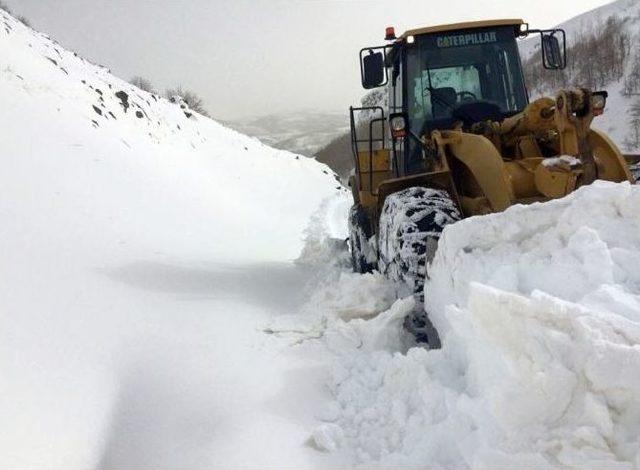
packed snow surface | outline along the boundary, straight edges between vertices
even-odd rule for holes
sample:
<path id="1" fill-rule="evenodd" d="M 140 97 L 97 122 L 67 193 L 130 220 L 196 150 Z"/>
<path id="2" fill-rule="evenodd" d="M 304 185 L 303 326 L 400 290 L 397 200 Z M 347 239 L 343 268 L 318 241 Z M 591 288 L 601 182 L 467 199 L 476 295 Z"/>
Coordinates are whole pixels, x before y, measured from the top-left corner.
<path id="1" fill-rule="evenodd" d="M 315 440 L 321 447 L 347 453 L 364 468 L 493 469 L 640 469 L 640 204 L 640 186 L 598 182 L 563 199 L 543 204 L 512 207 L 503 213 L 467 219 L 446 228 L 435 257 L 425 289 L 426 308 L 443 339 L 443 349 L 430 351 L 418 347 L 407 350 L 402 340 L 401 319 L 413 307 L 408 299 L 401 300 L 374 320 L 359 325 L 337 324 L 327 336 L 338 357 L 333 383 L 335 401 L 327 407 L 325 422 L 316 429 Z"/>

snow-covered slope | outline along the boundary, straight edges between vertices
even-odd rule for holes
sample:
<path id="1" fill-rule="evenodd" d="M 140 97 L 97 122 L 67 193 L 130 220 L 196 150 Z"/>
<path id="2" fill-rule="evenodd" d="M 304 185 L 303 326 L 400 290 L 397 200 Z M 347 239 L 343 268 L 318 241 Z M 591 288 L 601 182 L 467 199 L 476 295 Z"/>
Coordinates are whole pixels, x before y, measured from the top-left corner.
<path id="1" fill-rule="evenodd" d="M 25 28 L 2 13 L 4 22 L 0 50 L 6 61 L 2 71 L 3 116 L 5 159 L 16 165 L 27 165 L 34 159 L 45 179 L 55 177 L 56 184 L 73 188 L 83 196 L 65 191 L 60 196 L 67 199 L 79 199 L 77 209 L 81 214 L 84 207 L 91 206 L 93 212 L 118 217 L 101 220 L 105 230 L 116 232 L 121 221 L 137 223 L 132 215 L 144 207 L 149 212 L 147 220 L 140 220 L 140 235 L 151 231 L 158 250 L 167 251 L 174 237 L 194 237 L 193 243 L 205 243 L 212 257 L 294 258 L 301 248 L 299 224 L 314 206 L 336 187 L 327 168 L 288 153 L 274 150 L 197 115 L 187 116 L 190 112 L 114 78 L 104 69 L 90 64 L 43 37 Z M 182 230 L 156 232 L 149 225 L 149 218 L 162 223 L 172 219 Z M 256 240 L 254 230 L 272 233 L 276 227 L 279 235 Z M 185 216 L 201 221 L 216 220 L 215 224 L 186 224 Z M 138 188 L 134 199 L 126 192 L 118 194 L 124 185 Z M 223 242 L 232 242 L 244 248 L 231 254 Z M 50 191 L 48 187 L 33 181 L 34 190 Z M 193 208 L 199 213 L 183 214 L 181 206 Z M 146 188 L 140 178 L 157 183 Z M 309 203 L 301 203 L 299 194 L 304 194 Z M 215 226 L 227 228 L 215 232 Z M 278 218 L 279 212 L 290 216 Z"/>
<path id="2" fill-rule="evenodd" d="M 636 0 L 617 0 L 589 11 L 585 12 L 557 25 L 557 27 L 564 29 L 567 35 L 567 44 L 570 46 L 575 43 L 574 38 L 581 33 L 589 30 L 604 23 L 609 17 L 614 16 L 624 19 L 628 18 L 631 23 L 637 24 L 637 20 L 640 15 L 640 3 Z M 524 50 L 528 52 L 532 47 L 536 48 L 539 47 L 539 41 L 534 40 L 528 44 Z"/>
<path id="3" fill-rule="evenodd" d="M 640 64 L 640 53 L 638 47 L 640 43 L 640 0 L 618 0 L 577 16 L 556 26 L 566 31 L 569 60 L 571 60 L 572 52 L 571 47 L 577 45 L 579 40 L 593 34 L 597 36 L 603 32 L 606 21 L 614 17 L 619 23 L 619 27 L 627 39 L 624 43 L 616 43 L 614 47 L 629 49 L 620 78 L 606 83 L 603 87 L 610 93 L 604 115 L 594 119 L 593 126 L 607 132 L 618 146 L 627 152 L 640 153 L 640 144 L 637 143 L 631 128 L 631 108 L 640 104 L 640 94 L 624 94 L 625 83 L 634 72 L 634 63 Z M 520 43 L 520 49 L 524 59 L 529 59 L 540 46 L 540 41 L 537 35 Z M 543 83 L 541 87 L 530 90 L 533 95 L 547 94 L 555 92 L 554 86 Z M 575 71 L 568 70 L 567 86 L 585 86 L 581 79 L 575 76 Z M 586 63 L 579 63 L 577 69 L 584 69 L 590 65 Z M 591 50 L 593 56 L 598 52 L 613 54 L 610 50 L 599 51 Z M 559 72 L 547 72 L 548 76 Z M 540 68 L 537 62 L 533 67 Z"/>
<path id="4" fill-rule="evenodd" d="M 315 465 L 322 465 L 322 455 L 303 445 L 310 425 L 305 396 L 290 396 L 287 378 L 306 357 L 272 349 L 258 328 L 274 314 L 295 310 L 309 273 L 288 262 L 299 255 L 310 216 L 327 200 L 338 207 L 347 194 L 324 164 L 271 148 L 178 106 L 134 88 L 30 29 L 0 10 L 0 161 L 0 409 L 0 469 L 126 469 L 283 468 L 285 464 L 304 469 L 316 453 Z"/>

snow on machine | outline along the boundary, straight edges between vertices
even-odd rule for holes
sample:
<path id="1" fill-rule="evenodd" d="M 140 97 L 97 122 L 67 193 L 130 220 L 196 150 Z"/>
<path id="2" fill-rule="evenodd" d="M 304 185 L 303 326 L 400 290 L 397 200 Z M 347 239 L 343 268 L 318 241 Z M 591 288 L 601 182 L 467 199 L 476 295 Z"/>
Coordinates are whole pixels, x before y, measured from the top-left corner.
<path id="1" fill-rule="evenodd" d="M 515 204 L 525 204 L 559 198 L 598 179 L 620 182 L 635 180 L 623 155 L 606 134 L 591 127 L 592 120 L 604 112 L 608 92 L 580 88 L 560 90 L 555 96 L 529 101 L 517 41 L 534 34 L 540 37 L 543 68 L 558 71 L 566 66 L 566 35 L 562 29 L 534 30 L 518 18 L 453 24 L 415 29 L 396 37 L 393 28 L 387 28 L 386 45 L 361 49 L 360 54 L 362 85 L 366 90 L 385 86 L 388 106 L 350 107 L 351 138 L 356 170 L 349 180 L 354 199 L 349 218 L 351 259 L 355 272 L 366 272 L 376 269 L 421 296 L 429 262 L 435 254 L 439 237 L 446 226 L 466 217 L 502 211 Z M 423 326 L 425 319 L 416 318 L 414 327 Z"/>

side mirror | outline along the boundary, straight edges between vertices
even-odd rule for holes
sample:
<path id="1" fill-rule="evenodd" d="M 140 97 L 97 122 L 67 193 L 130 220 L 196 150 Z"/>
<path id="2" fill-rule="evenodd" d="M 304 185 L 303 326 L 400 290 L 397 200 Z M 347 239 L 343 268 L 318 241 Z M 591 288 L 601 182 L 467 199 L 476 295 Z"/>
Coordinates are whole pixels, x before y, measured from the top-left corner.
<path id="1" fill-rule="evenodd" d="M 555 30 L 551 31 L 541 32 L 543 68 L 551 70 L 560 70 L 566 68 L 566 44 L 564 31 L 560 30 Z M 558 34 L 562 39 L 562 45 L 558 38 Z"/>
<path id="2" fill-rule="evenodd" d="M 384 46 L 381 48 L 371 48 L 361 50 L 360 54 L 362 86 L 366 89 L 370 89 L 379 87 L 385 85 L 387 82 L 387 76 L 385 66 L 385 57 Z M 383 49 L 383 51 L 375 52 L 375 49 Z"/>

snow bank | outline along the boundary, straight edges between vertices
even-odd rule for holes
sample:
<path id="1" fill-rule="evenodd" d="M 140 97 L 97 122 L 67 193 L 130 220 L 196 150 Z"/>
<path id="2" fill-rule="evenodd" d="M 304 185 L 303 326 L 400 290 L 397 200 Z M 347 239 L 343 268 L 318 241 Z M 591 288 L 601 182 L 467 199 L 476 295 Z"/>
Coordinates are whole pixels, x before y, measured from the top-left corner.
<path id="1" fill-rule="evenodd" d="M 334 373 L 333 388 L 335 398 L 315 435 L 318 445 L 350 454 L 364 468 L 494 469 L 504 468 L 547 469 L 568 468 L 591 469 L 640 469 L 640 270 L 640 187 L 598 182 L 563 199 L 547 203 L 513 207 L 504 213 L 467 219 L 445 229 L 425 291 L 426 307 L 443 339 L 443 349 L 435 351 L 413 348 L 403 355 L 399 341 L 378 342 L 374 348 L 345 347 Z M 363 341 L 381 329 L 380 320 L 370 321 L 358 336 Z M 398 321 L 394 327 L 398 336 L 401 327 Z M 384 316 L 393 316 L 393 308 Z"/>
<path id="2" fill-rule="evenodd" d="M 640 194 L 638 188 L 625 184 L 599 182 L 582 189 L 564 199 L 528 206 L 516 206 L 500 214 L 467 219 L 446 229 L 431 268 L 431 279 L 425 291 L 427 298 L 427 310 L 431 312 L 441 328 L 447 328 L 440 314 L 448 304 L 466 305 L 470 283 L 475 281 L 500 289 L 529 296 L 536 289 L 568 301 L 581 303 L 588 294 L 596 295 L 601 286 L 615 285 L 632 293 L 640 290 L 640 252 Z"/>

